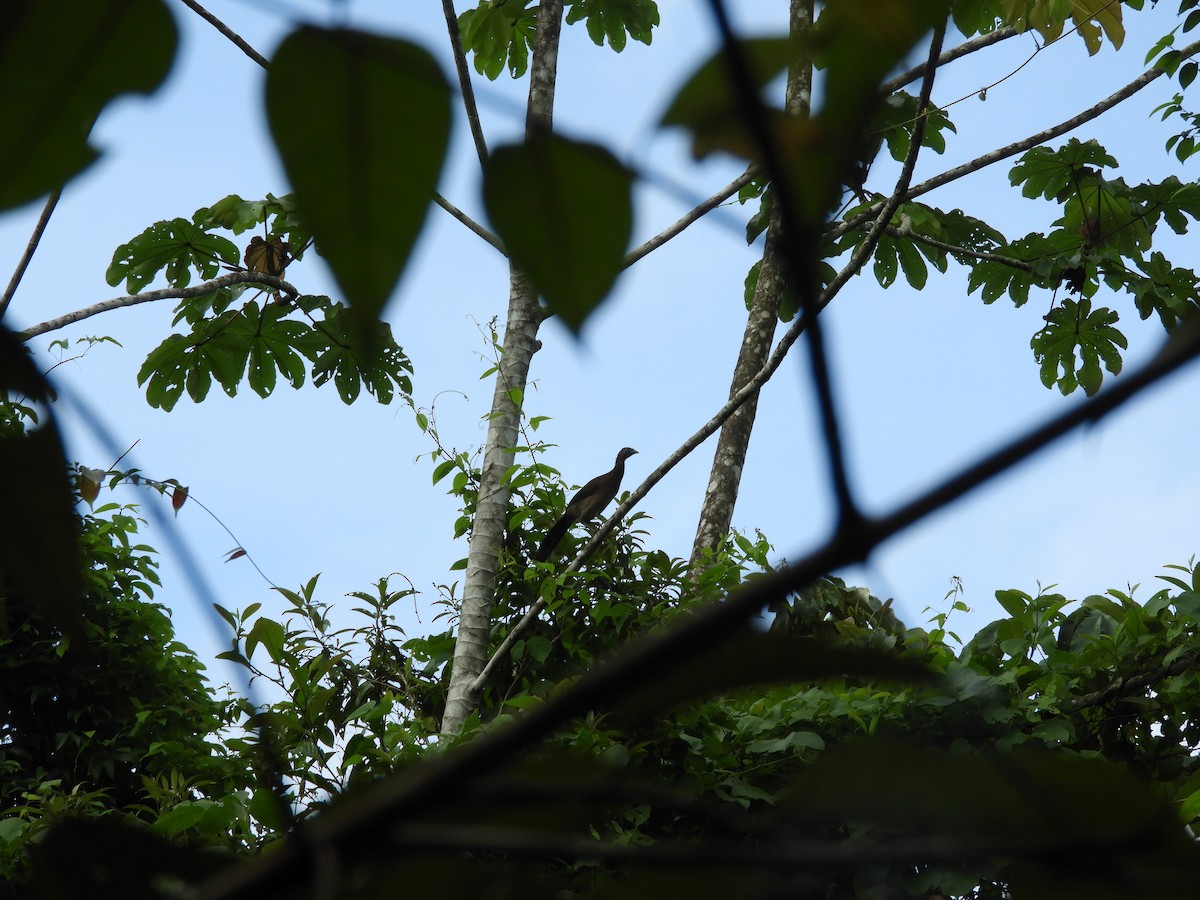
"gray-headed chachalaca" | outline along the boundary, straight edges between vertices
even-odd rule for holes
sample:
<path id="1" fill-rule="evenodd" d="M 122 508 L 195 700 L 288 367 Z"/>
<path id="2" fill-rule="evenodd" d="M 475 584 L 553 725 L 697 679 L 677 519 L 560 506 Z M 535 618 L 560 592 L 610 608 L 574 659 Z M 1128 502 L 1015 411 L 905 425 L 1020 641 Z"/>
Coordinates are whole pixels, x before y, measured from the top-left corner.
<path id="1" fill-rule="evenodd" d="M 545 561 L 573 524 L 592 519 L 601 513 L 617 494 L 624 472 L 625 460 L 638 452 L 628 447 L 619 450 L 613 469 L 587 482 L 570 501 L 560 519 L 552 526 L 539 546 L 533 557 L 534 561 Z"/>

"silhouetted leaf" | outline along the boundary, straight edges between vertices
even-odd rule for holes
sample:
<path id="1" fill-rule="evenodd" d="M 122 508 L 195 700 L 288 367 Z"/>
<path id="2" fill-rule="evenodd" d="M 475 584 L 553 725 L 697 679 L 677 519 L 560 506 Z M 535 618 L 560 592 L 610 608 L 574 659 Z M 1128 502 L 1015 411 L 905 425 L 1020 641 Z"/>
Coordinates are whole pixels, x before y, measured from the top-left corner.
<path id="1" fill-rule="evenodd" d="M 681 125 L 688 128 L 693 137 L 693 154 L 699 158 L 719 149 L 750 158 L 758 156 L 746 133 L 742 99 L 731 80 L 724 52 L 719 49 L 695 71 L 676 94 L 661 120 L 663 126 Z M 760 90 L 785 71 L 790 62 L 799 57 L 803 50 L 799 43 L 787 37 L 766 37 L 743 40 L 741 46 L 752 73 L 755 84 Z"/>
<path id="2" fill-rule="evenodd" d="M 49 416 L 44 423 L 19 436 L 0 438 L 0 507 L 6 524 L 0 546 L 0 591 L 19 591 L 45 616 L 69 634 L 77 635 L 82 621 L 82 577 L 77 520 L 74 511 L 75 498 L 68 477 L 68 466 L 56 422 Z M 26 348 L 12 333 L 0 325 L 0 395 L 20 394 L 32 399 L 45 399 L 49 391 L 30 359 Z"/>
<path id="3" fill-rule="evenodd" d="M 632 174 L 604 148 L 551 135 L 536 137 L 522 144 L 502 147 L 494 152 L 485 170 L 484 197 L 489 217 L 515 261 L 525 270 L 549 306 L 575 332 L 608 294 L 621 270 L 632 230 Z"/>
<path id="4" fill-rule="evenodd" d="M 120 897 L 124 900 L 151 900 L 177 895 L 179 885 L 196 885 L 233 862 L 232 857 L 212 850 L 203 851 L 181 847 L 145 829 L 108 820 L 78 821 L 67 820 L 56 826 L 34 850 L 34 882 L 45 897 Z"/>
<path id="5" fill-rule="evenodd" d="M 442 72 L 429 52 L 410 42 L 349 30 L 324 30 L 305 25 L 288 36 L 277 50 L 267 75 L 266 100 L 270 128 L 294 191 L 299 211 L 349 303 L 353 319 L 366 335 L 396 286 L 423 223 L 443 165 L 450 132 L 450 92 Z"/>
<path id="6" fill-rule="evenodd" d="M 172 15 L 161 0 L 90 0 L 84 4 L 66 0 L 7 0 L 0 8 L 0 121 L 0 209 L 20 205 L 56 189 L 89 165 L 100 155 L 88 142 L 88 135 L 100 111 L 113 99 L 127 92 L 151 93 L 165 80 L 173 60 L 178 37 Z"/>

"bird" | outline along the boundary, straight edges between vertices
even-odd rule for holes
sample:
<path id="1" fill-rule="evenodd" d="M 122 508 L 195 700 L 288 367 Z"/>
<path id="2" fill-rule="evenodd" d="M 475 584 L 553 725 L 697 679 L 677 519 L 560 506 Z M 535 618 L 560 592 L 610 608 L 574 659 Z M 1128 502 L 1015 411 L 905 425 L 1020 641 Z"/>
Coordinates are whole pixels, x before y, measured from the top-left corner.
<path id="1" fill-rule="evenodd" d="M 600 514 L 617 493 L 624 473 L 625 460 L 638 452 L 626 446 L 618 452 L 614 467 L 609 471 L 588 481 L 571 499 L 562 515 L 549 530 L 532 557 L 536 561 L 545 561 L 573 524 L 589 520 Z"/>

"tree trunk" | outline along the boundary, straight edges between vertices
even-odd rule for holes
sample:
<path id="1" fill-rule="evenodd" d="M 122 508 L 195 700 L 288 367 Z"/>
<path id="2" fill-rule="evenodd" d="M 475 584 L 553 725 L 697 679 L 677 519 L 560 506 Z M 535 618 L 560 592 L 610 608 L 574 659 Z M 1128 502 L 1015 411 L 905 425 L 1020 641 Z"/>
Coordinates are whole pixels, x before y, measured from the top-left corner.
<path id="1" fill-rule="evenodd" d="M 689 563 L 693 568 L 702 562 L 706 551 L 714 552 L 729 531 L 757 407 L 757 393 L 731 415 L 721 428 Z M 771 349 L 779 311 L 786 287 L 783 277 L 783 261 L 779 248 L 780 214 L 777 206 L 772 211 L 766 231 L 764 251 L 741 348 L 733 376 L 729 397 L 734 396 L 766 363 Z M 793 115 L 807 116 L 810 108 L 812 70 L 810 61 L 798 59 L 789 71 L 785 103 L 787 111 Z M 793 37 L 809 32 L 813 18 L 813 0 L 790 0 L 790 30 Z"/>
<path id="2" fill-rule="evenodd" d="M 523 398 L 532 357 L 537 348 L 536 334 L 544 315 L 532 285 L 517 267 L 510 264 L 510 295 L 502 352 L 496 379 L 475 515 L 469 544 L 465 584 L 447 700 L 441 728 L 442 734 L 457 734 L 477 703 L 479 693 L 470 688 L 486 664 L 491 625 L 491 615 L 501 547 L 505 538 L 510 490 L 503 478 L 514 458 L 511 448 L 517 445 L 521 408 L 512 398 Z M 540 4 L 536 41 L 531 65 L 526 137 L 551 130 L 559 37 L 563 13 L 563 0 L 545 0 Z"/>

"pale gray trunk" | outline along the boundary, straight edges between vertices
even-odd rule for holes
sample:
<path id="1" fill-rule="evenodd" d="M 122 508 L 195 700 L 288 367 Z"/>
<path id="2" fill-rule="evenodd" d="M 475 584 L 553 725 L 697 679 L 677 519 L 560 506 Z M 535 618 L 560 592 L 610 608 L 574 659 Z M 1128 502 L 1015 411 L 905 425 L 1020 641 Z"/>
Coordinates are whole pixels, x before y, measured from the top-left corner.
<path id="1" fill-rule="evenodd" d="M 756 414 L 758 396 L 756 392 L 726 420 L 720 432 L 693 546 L 690 563 L 693 568 L 703 560 L 705 553 L 714 551 L 729 532 L 749 442 Z M 766 232 L 763 256 L 739 355 L 734 371 L 729 397 L 734 396 L 766 363 L 771 349 L 779 311 L 786 287 L 783 276 L 783 262 L 779 249 L 779 210 L 772 211 Z M 786 109 L 794 115 L 809 115 L 812 69 L 807 60 L 798 60 L 789 72 L 785 103 Z M 810 30 L 813 17 L 813 0 L 790 0 L 790 31 L 796 37 Z"/>
<path id="2" fill-rule="evenodd" d="M 441 726 L 442 734 L 456 734 L 477 704 L 479 692 L 471 687 L 486 664 L 500 548 L 504 544 L 510 488 L 503 478 L 514 458 L 511 448 L 517 445 L 521 399 L 524 395 L 531 359 L 537 347 L 536 335 L 543 316 L 536 292 L 522 272 L 510 264 L 510 294 L 503 345 L 495 386 L 474 522 L 469 543 L 465 583 L 446 707 Z M 545 0 L 540 4 L 537 34 L 531 65 L 526 137 L 551 129 L 558 45 L 563 13 L 563 0 Z"/>

